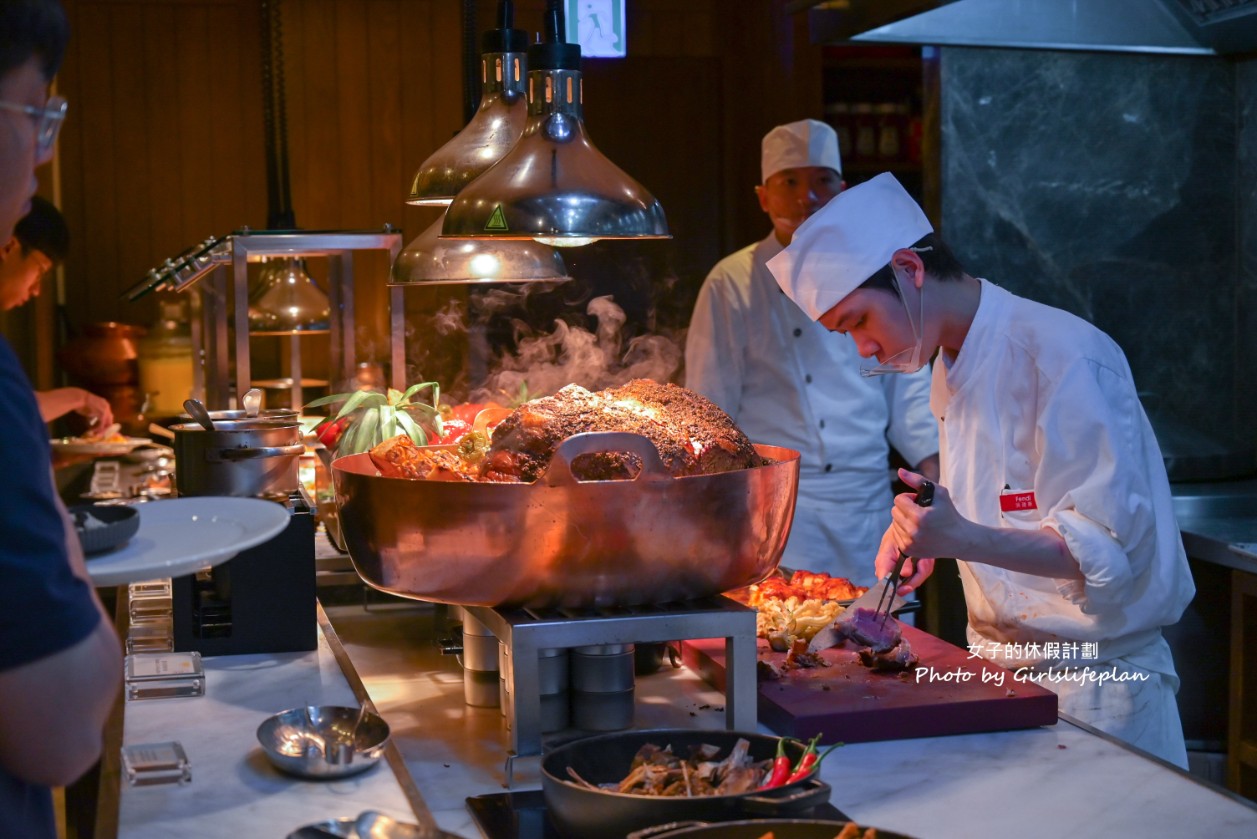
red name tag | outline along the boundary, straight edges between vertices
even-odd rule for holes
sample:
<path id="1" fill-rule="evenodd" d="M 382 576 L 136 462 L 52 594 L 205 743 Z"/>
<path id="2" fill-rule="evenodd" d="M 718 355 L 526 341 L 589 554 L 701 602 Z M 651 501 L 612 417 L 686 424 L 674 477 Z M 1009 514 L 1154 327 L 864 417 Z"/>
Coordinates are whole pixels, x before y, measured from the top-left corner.
<path id="1" fill-rule="evenodd" d="M 1026 491 L 1005 491 L 1000 494 L 1000 507 L 1002 512 L 1010 512 L 1037 509 L 1037 504 L 1033 490 Z"/>

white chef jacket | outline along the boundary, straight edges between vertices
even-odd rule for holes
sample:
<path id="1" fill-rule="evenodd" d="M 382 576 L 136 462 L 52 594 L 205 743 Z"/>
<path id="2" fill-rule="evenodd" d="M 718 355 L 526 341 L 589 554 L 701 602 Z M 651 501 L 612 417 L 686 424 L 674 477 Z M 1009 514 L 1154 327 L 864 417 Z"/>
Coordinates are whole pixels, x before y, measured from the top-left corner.
<path id="1" fill-rule="evenodd" d="M 686 346 L 686 386 L 708 397 L 728 413 L 753 442 L 786 447 L 801 452 L 800 484 L 793 523 L 782 565 L 848 577 L 861 586 L 875 582 L 873 563 L 884 530 L 889 524 L 892 499 L 887 440 L 913 465 L 938 451 L 937 428 L 928 405 L 929 372 L 869 378 L 859 375 L 860 359 L 853 340 L 813 321 L 782 292 L 765 263 L 783 249 L 773 234 L 725 258 L 714 267 L 701 288 L 691 320 Z"/>
<path id="2" fill-rule="evenodd" d="M 1174 696 L 1179 682 L 1160 627 L 1176 623 L 1195 592 L 1177 524 L 1161 452 L 1140 403 L 1124 353 L 1106 334 L 1072 314 L 1021 298 L 982 279 L 980 305 L 957 358 L 940 357 L 934 368 L 930 406 L 940 422 L 941 478 L 961 514 L 982 525 L 1018 529 L 1051 528 L 1059 533 L 1081 567 L 1083 580 L 1060 580 L 1023 574 L 980 563 L 959 562 L 967 602 L 970 648 L 1006 667 L 1064 674 L 1070 666 L 1078 680 L 1036 682 L 1059 693 L 1063 710 L 1184 767 L 1186 758 Z M 1125 674 L 1132 681 L 1085 682 L 1079 668 Z"/>

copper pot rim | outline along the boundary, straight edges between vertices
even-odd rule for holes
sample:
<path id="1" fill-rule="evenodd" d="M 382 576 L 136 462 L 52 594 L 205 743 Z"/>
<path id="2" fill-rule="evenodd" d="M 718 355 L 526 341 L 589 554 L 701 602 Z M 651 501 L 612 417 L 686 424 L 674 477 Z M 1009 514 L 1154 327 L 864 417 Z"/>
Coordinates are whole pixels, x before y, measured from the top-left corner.
<path id="1" fill-rule="evenodd" d="M 332 457 L 331 468 L 357 476 L 407 484 L 421 483 L 455 487 L 512 487 L 517 489 L 506 491 L 522 491 L 544 484 L 543 478 L 530 482 L 488 481 L 426 481 L 422 479 L 382 475 L 371 460 L 368 451 Z M 695 482 L 737 474 L 752 473 L 767 469 L 779 468 L 801 459 L 801 452 L 787 448 L 768 444 L 753 443 L 755 450 L 770 462 L 741 469 L 695 475 L 673 476 L 673 480 Z M 586 484 L 608 485 L 636 483 L 636 479 L 579 482 Z M 457 448 L 456 444 L 420 446 L 421 449 L 450 451 Z"/>

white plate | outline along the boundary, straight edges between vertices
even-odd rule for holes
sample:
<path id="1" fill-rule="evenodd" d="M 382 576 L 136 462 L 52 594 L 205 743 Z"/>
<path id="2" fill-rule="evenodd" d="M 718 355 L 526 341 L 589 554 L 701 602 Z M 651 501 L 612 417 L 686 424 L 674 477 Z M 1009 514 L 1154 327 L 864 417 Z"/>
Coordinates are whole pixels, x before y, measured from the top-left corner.
<path id="1" fill-rule="evenodd" d="M 124 441 L 116 442 L 93 441 L 81 438 L 68 437 L 50 440 L 53 450 L 67 454 L 78 455 L 113 456 L 126 454 L 141 446 L 153 444 L 150 439 L 144 438 L 128 437 Z"/>
<path id="2" fill-rule="evenodd" d="M 104 587 L 186 575 L 228 560 L 241 551 L 271 539 L 285 528 L 290 518 L 288 510 L 280 504 L 260 499 L 213 496 L 197 496 L 139 504 L 140 524 L 137 532 L 121 549 L 87 558 L 87 568 L 95 586 Z"/>

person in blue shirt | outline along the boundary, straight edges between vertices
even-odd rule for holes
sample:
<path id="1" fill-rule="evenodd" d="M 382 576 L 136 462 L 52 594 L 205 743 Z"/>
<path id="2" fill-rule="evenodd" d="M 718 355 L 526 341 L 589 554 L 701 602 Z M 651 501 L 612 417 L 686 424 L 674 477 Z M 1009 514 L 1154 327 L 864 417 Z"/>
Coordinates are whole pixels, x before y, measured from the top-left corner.
<path id="1" fill-rule="evenodd" d="M 105 722 L 121 691 L 122 659 L 118 638 L 91 583 L 72 524 L 55 491 L 47 433 L 31 386 L 6 340 L 0 339 L 0 467 L 6 481 L 0 510 L 0 724 L 0 833 L 7 837 L 56 837 L 51 788 L 70 784 L 93 766 L 100 756 Z M 28 213 L 36 186 L 35 169 L 50 160 L 57 131 L 64 114 L 63 101 L 49 98 L 49 85 L 58 67 L 69 32 L 63 9 L 55 0 L 5 0 L 0 3 L 0 241 L 9 242 L 18 221 Z"/>

